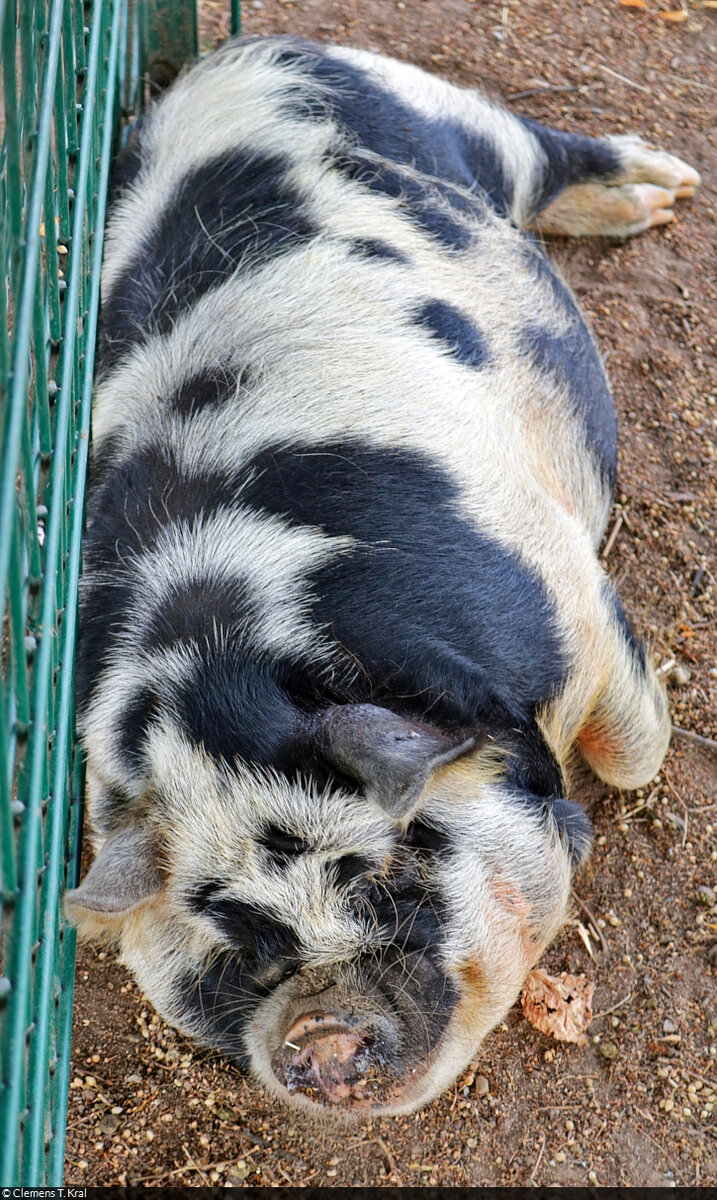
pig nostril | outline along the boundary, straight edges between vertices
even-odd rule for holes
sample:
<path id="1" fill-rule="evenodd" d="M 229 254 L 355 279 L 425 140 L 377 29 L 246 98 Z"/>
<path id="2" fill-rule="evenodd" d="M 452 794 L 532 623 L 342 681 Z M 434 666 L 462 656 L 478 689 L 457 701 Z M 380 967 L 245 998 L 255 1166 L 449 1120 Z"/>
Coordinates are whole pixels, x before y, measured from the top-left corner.
<path id="1" fill-rule="evenodd" d="M 388 1050 L 387 1039 L 373 1023 L 382 1019 L 370 1014 L 357 1019 L 343 1014 L 314 1012 L 298 1017 L 289 1028 L 282 1044 L 272 1057 L 272 1068 L 278 1080 L 292 1093 L 301 1092 L 316 1102 L 356 1106 L 376 1102 L 378 1090 L 385 1090 L 396 1077 L 389 1060 L 392 1056 Z"/>

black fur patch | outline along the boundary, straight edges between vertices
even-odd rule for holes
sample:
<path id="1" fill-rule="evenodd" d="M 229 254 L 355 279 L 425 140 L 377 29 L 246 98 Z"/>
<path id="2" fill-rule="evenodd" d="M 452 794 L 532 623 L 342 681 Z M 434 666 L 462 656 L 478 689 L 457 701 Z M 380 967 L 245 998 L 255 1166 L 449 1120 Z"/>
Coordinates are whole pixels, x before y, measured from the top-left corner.
<path id="1" fill-rule="evenodd" d="M 583 420 L 587 444 L 594 454 L 608 486 L 614 487 L 617 465 L 617 427 L 613 398 L 606 380 L 599 353 L 591 337 L 576 303 L 569 291 L 535 243 L 533 241 L 526 261 L 539 279 L 548 283 L 556 301 L 571 321 L 567 331 L 560 335 L 553 334 L 537 323 L 525 329 L 523 336 L 523 351 L 532 358 L 538 368 L 553 375 L 567 386 L 575 412 Z"/>
<path id="2" fill-rule="evenodd" d="M 139 174 L 143 163 L 142 142 L 142 134 L 146 119 L 141 114 L 134 123 L 129 131 L 126 144 L 114 160 L 111 173 L 108 200 L 108 209 L 112 207 L 121 196 L 128 190 Z"/>
<path id="3" fill-rule="evenodd" d="M 484 338 L 471 320 L 452 305 L 436 300 L 432 300 L 425 303 L 414 317 L 416 323 L 426 328 L 438 339 L 444 343 L 453 357 L 462 364 L 477 368 L 483 366 L 489 356 Z"/>
<path id="4" fill-rule="evenodd" d="M 298 63 L 326 88 L 314 115 L 324 118 L 328 111 L 337 123 L 348 132 L 351 144 L 363 147 L 391 162 L 408 166 L 428 176 L 434 176 L 470 190 L 478 183 L 499 211 L 507 212 L 512 201 L 512 184 L 504 169 L 500 154 L 492 141 L 454 119 L 426 117 L 420 110 L 373 79 L 369 71 L 323 53 L 319 44 L 292 38 L 278 56 L 278 62 Z"/>
<path id="5" fill-rule="evenodd" d="M 436 180 L 425 180 L 401 170 L 392 163 L 378 163 L 358 150 L 352 151 L 347 150 L 331 157 L 331 164 L 347 178 L 360 183 L 371 190 L 400 200 L 407 217 L 447 249 L 461 251 L 470 247 L 473 236 L 471 225 L 462 218 L 463 214 L 477 216 L 482 210 L 479 199 L 474 206 L 468 198 Z"/>
<path id="6" fill-rule="evenodd" d="M 508 730 L 502 740 L 502 745 L 511 752 L 512 756 L 508 761 L 507 772 L 507 781 L 523 793 L 530 802 L 536 796 L 542 804 L 544 797 L 558 798 L 562 795 L 565 785 L 560 768 L 535 722 L 530 722 Z"/>
<path id="7" fill-rule="evenodd" d="M 256 600 L 249 588 L 236 579 L 221 580 L 202 576 L 173 585 L 151 609 L 148 631 L 142 638 L 142 648 L 151 651 L 170 648 L 178 643 L 194 642 L 202 653 L 210 647 L 217 650 L 224 644 L 229 654 L 233 643 L 232 633 L 245 630 L 255 616 Z"/>
<path id="8" fill-rule="evenodd" d="M 100 478 L 98 470 L 93 470 L 93 482 L 88 500 L 88 527 L 84 545 L 87 562 L 91 569 L 103 572 L 121 567 L 128 559 L 153 547 L 168 525 L 184 521 L 191 522 L 199 513 L 210 514 L 222 507 L 230 508 L 236 505 L 239 488 L 237 477 L 211 472 L 188 474 L 181 470 L 171 449 L 150 445 L 135 452 L 112 467 L 106 466 Z"/>
<path id="9" fill-rule="evenodd" d="M 423 927 L 423 910 L 415 916 L 411 944 L 388 944 L 378 954 L 359 961 L 359 969 L 365 978 L 368 992 L 375 988 L 386 1000 L 399 1019 L 399 1029 L 403 1029 L 403 1061 L 406 1066 L 423 1061 L 427 1053 L 437 1046 L 454 1011 L 459 998 L 458 989 L 444 971 L 439 958 L 440 942 L 431 941 Z"/>
<path id="10" fill-rule="evenodd" d="M 82 598 L 77 679 L 78 699 L 81 708 L 87 704 L 118 632 L 124 628 L 134 597 L 131 558 L 154 547 L 159 537 L 171 522 L 190 522 L 200 513 L 209 514 L 221 507 L 230 507 L 236 503 L 238 483 L 230 478 L 216 474 L 188 475 L 181 473 L 171 451 L 149 446 L 116 463 L 117 450 L 110 438 L 93 462 L 88 502 L 88 524 L 83 546 L 87 586 Z"/>
<path id="11" fill-rule="evenodd" d="M 175 984 L 177 1002 L 191 1024 L 199 1033 L 200 1039 L 231 1057 L 240 1070 L 248 1071 L 250 1063 L 244 1044 L 244 1033 L 260 1002 L 266 995 L 266 989 L 258 983 L 252 970 L 248 968 L 234 951 L 225 951 L 197 974 L 189 973 L 178 978 Z"/>
<path id="12" fill-rule="evenodd" d="M 578 803 L 562 798 L 556 798 L 550 805 L 548 812 L 554 821 L 562 838 L 568 849 L 573 867 L 577 868 L 580 864 L 586 858 L 592 844 L 593 832 L 592 824 L 584 808 Z"/>
<path id="13" fill-rule="evenodd" d="M 250 464 L 255 475 L 244 494 L 247 502 L 300 523 L 320 526 L 330 535 L 352 535 L 361 545 L 315 573 L 311 581 L 316 621 L 329 627 L 354 666 L 353 679 L 339 699 L 383 703 L 404 716 L 422 717 L 444 728 L 470 731 L 479 720 L 507 727 L 529 725 L 535 706 L 548 697 L 561 682 L 566 664 L 551 605 L 540 580 L 515 556 L 487 534 L 472 527 L 460 513 L 458 492 L 451 478 L 428 458 L 403 450 L 378 450 L 355 442 L 263 451 Z"/>
<path id="14" fill-rule="evenodd" d="M 295 248 L 316 234 L 300 195 L 286 183 L 287 163 L 283 158 L 238 150 L 221 154 L 188 173 L 179 184 L 176 193 L 138 247 L 134 259 L 105 296 L 98 340 L 98 370 L 108 372 L 136 343 L 142 343 L 153 334 L 170 332 L 181 315 L 191 309 L 201 296 L 225 282 L 241 263 L 244 270 Z"/>
<path id="15" fill-rule="evenodd" d="M 93 804 L 96 826 L 108 832 L 119 832 L 127 826 L 128 820 L 128 811 L 132 806 L 132 798 L 122 787 L 102 785 L 100 792 L 95 796 Z"/>
<path id="16" fill-rule="evenodd" d="M 446 832 L 418 818 L 411 822 L 407 829 L 403 840 L 405 844 L 415 852 L 430 856 L 439 856 L 444 853 L 449 852 L 452 847 L 452 841 Z"/>
<path id="17" fill-rule="evenodd" d="M 185 379 L 169 399 L 171 406 L 181 415 L 188 418 L 193 416 L 209 407 L 218 407 L 236 396 L 238 390 L 249 390 L 256 382 L 257 375 L 249 367 L 237 373 L 218 366 L 199 375 Z"/>
<path id="18" fill-rule="evenodd" d="M 299 713 L 277 681 L 274 665 L 260 666 L 231 649 L 208 647 L 187 683 L 177 688 L 174 697 L 174 708 L 189 736 L 215 758 L 231 762 L 236 758 L 290 773 L 297 767 L 297 744 L 302 732 Z"/>
<path id="19" fill-rule="evenodd" d="M 337 888 L 342 888 L 355 883 L 375 869 L 375 863 L 363 855 L 348 853 L 334 860 L 329 866 L 332 880 Z"/>
<path id="20" fill-rule="evenodd" d="M 353 252 L 363 257 L 385 260 L 405 264 L 409 261 L 403 253 L 388 243 L 378 239 L 366 238 L 357 238 L 352 241 L 351 248 Z"/>
<path id="21" fill-rule="evenodd" d="M 133 770 L 141 769 L 145 742 L 149 728 L 159 711 L 159 698 L 152 688 L 146 687 L 138 691 L 133 700 L 125 707 L 119 720 L 117 733 L 120 753 Z"/>
<path id="22" fill-rule="evenodd" d="M 407 1030 L 413 1031 L 415 1040 L 406 1049 L 407 1059 L 412 1060 L 436 1045 L 454 1009 L 458 997 L 457 990 L 444 973 L 439 956 L 445 941 L 444 923 L 448 917 L 439 894 L 424 881 L 414 858 L 405 871 L 373 886 L 365 917 L 373 938 L 378 933 L 380 944 L 379 949 L 357 959 L 357 967 L 368 995 L 374 990 L 383 996 Z M 421 1013 L 420 1030 L 415 1024 L 417 1010 Z"/>
<path id="23" fill-rule="evenodd" d="M 190 891 L 186 895 L 186 899 L 189 907 L 195 914 L 200 915 L 204 913 L 209 905 L 213 902 L 216 895 L 225 886 L 221 880 L 211 879 L 198 884 Z"/>
<path id="24" fill-rule="evenodd" d="M 293 929 L 263 909 L 232 897 L 213 898 L 204 908 L 204 912 L 241 955 L 245 963 L 255 969 L 280 961 L 294 960 L 298 957 L 299 941 Z"/>
<path id="25" fill-rule="evenodd" d="M 133 590 L 128 579 L 119 573 L 105 579 L 93 578 L 94 573 L 100 571 L 100 546 L 96 544 L 92 558 L 87 547 L 85 551 L 85 574 L 81 596 L 79 644 L 76 665 L 76 688 L 78 711 L 85 710 L 100 682 L 102 670 L 107 666 L 110 653 L 116 638 L 125 628 L 125 620 L 133 599 Z"/>

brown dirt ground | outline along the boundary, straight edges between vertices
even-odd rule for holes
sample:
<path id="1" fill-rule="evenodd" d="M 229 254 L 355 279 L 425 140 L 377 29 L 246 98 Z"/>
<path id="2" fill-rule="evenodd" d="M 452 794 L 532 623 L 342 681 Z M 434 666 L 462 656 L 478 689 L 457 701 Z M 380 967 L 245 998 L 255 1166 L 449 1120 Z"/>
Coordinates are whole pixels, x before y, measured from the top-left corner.
<path id="1" fill-rule="evenodd" d="M 714 752 L 676 737 L 660 777 L 643 793 L 623 795 L 586 778 L 581 794 L 594 810 L 596 850 L 575 886 L 603 932 L 606 948 L 589 959 L 577 926 L 590 920 L 576 902 L 574 917 L 541 963 L 549 970 L 582 972 L 595 981 L 595 1016 L 586 1047 L 552 1043 L 524 1020 L 517 1005 L 485 1043 L 466 1077 L 422 1112 L 407 1118 L 365 1121 L 347 1130 L 313 1126 L 273 1101 L 219 1058 L 196 1049 L 157 1020 L 120 967 L 98 947 L 85 947 L 79 957 L 66 1175 L 68 1183 L 303 1185 L 706 1185 L 717 1183 L 717 909 L 695 901 L 696 888 L 717 886 L 717 795 Z M 656 661 L 681 668 L 669 676 L 675 724 L 715 739 L 715 569 L 710 540 L 715 513 L 714 436 L 717 413 L 717 155 L 714 126 L 717 91 L 717 11 L 683 2 L 684 21 L 659 19 L 660 0 L 636 8 L 619 2 L 567 5 L 551 0 L 476 3 L 469 0 L 303 0 L 266 0 L 245 5 L 245 32 L 287 31 L 389 52 L 464 84 L 476 84 L 542 122 L 594 134 L 634 131 L 680 154 L 704 174 L 697 200 L 680 203 L 677 223 L 626 243 L 554 241 L 550 251 L 580 298 L 609 362 L 621 426 L 620 474 L 607 564 L 638 630 L 649 639 Z M 226 31 L 223 0 L 204 2 L 204 44 Z"/>

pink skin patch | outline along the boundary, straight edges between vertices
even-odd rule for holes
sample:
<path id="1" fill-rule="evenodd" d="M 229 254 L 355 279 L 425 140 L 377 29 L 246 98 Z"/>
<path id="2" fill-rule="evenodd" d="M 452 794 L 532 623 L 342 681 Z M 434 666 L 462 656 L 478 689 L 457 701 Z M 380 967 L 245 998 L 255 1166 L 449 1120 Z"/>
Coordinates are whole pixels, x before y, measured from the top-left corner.
<path id="1" fill-rule="evenodd" d="M 599 775 L 601 767 L 605 768 L 621 759 L 624 749 L 620 741 L 614 736 L 609 735 L 603 726 L 598 724 L 585 727 L 578 736 L 577 741 L 582 752 Z"/>

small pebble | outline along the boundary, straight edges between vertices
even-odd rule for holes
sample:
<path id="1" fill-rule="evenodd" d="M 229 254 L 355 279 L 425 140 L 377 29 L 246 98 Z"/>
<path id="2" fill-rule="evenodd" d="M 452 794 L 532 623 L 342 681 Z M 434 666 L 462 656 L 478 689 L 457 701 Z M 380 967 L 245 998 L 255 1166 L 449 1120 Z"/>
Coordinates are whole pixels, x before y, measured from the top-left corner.
<path id="1" fill-rule="evenodd" d="M 600 1052 L 603 1057 L 609 1060 L 615 1059 L 618 1055 L 619 1051 L 617 1045 L 611 1042 L 607 1042 L 600 1045 Z"/>
<path id="2" fill-rule="evenodd" d="M 488 1079 L 481 1075 L 476 1075 L 474 1088 L 476 1096 L 486 1096 L 490 1090 L 490 1085 Z"/>
<path id="3" fill-rule="evenodd" d="M 705 885 L 700 885 L 694 895 L 693 900 L 698 904 L 708 908 L 714 908 L 717 904 L 717 893 L 711 888 Z"/>
<path id="4" fill-rule="evenodd" d="M 676 1027 L 672 1021 L 666 1018 L 663 1022 L 663 1032 L 668 1034 L 672 1034 L 676 1032 Z"/>
<path id="5" fill-rule="evenodd" d="M 106 1114 L 99 1123 L 99 1128 L 102 1134 L 109 1136 L 116 1132 L 120 1125 L 120 1121 L 118 1117 L 111 1114 Z"/>
<path id="6" fill-rule="evenodd" d="M 691 672 L 685 667 L 680 664 L 676 664 L 671 670 L 668 677 L 670 683 L 678 687 L 686 685 L 691 680 Z"/>

